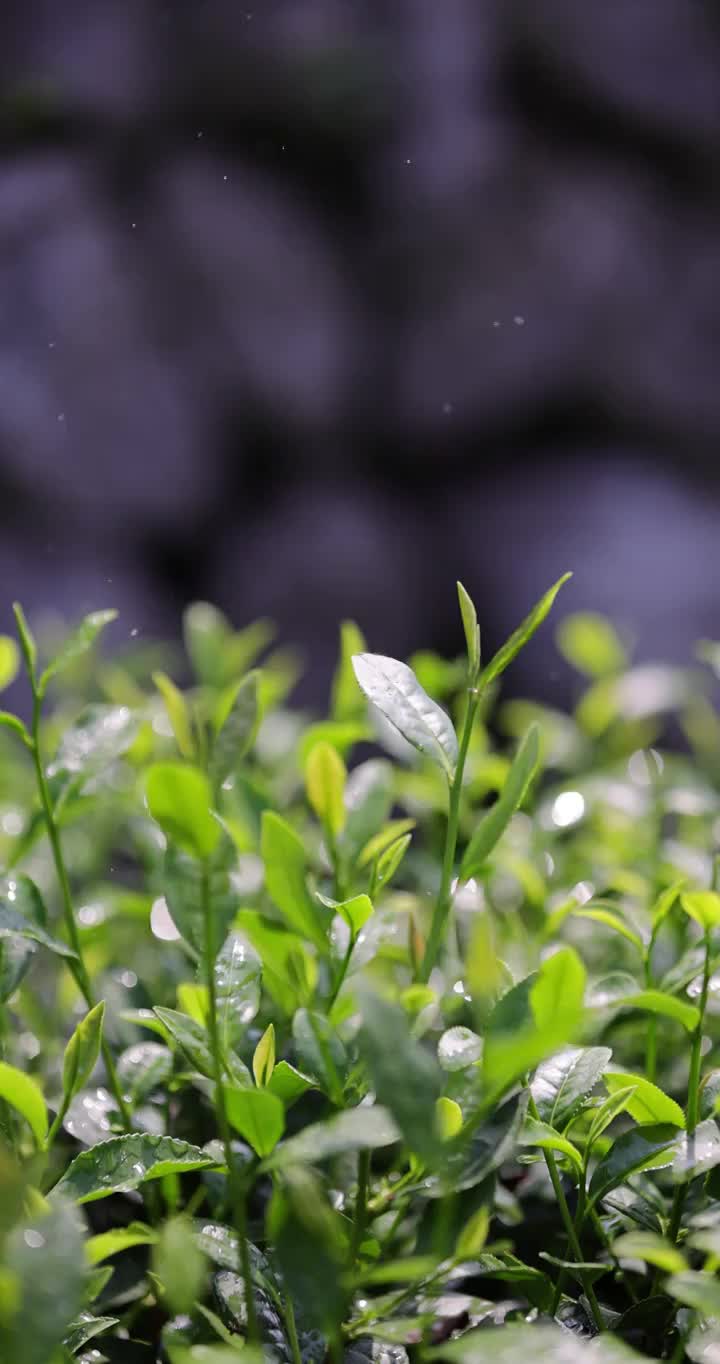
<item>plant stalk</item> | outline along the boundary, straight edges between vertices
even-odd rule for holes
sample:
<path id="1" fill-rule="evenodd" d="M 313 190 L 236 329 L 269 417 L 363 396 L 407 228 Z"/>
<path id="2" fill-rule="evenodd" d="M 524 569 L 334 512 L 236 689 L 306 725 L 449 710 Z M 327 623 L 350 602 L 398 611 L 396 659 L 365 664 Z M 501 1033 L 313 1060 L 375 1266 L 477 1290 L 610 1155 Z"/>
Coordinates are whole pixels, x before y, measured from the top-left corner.
<path id="1" fill-rule="evenodd" d="M 351 1268 L 356 1264 L 367 1224 L 367 1205 L 370 1170 L 370 1151 L 360 1151 L 358 1155 L 357 1176 L 357 1189 L 355 1202 L 350 1251 L 350 1262 Z"/>
<path id="2" fill-rule="evenodd" d="M 93 1008 L 96 1002 L 82 953 L 82 949 L 67 871 L 64 860 L 58 826 L 55 818 L 42 760 L 40 740 L 40 729 L 42 698 L 31 674 L 30 679 L 33 696 L 32 732 L 32 750 L 37 786 L 61 895 L 68 938 L 77 960 L 69 959 L 69 965 L 75 980 L 89 1010 Z M 109 1085 L 118 1107 L 125 1132 L 129 1134 L 133 1131 L 132 1118 L 124 1097 L 108 1042 L 103 1035 L 101 1048 Z"/>
<path id="3" fill-rule="evenodd" d="M 688 1136 L 692 1137 L 697 1126 L 699 1107 L 699 1086 L 702 1055 L 702 1042 L 704 1018 L 706 1009 L 710 975 L 710 955 L 711 947 L 710 932 L 707 928 L 704 935 L 704 945 L 705 951 L 701 994 L 699 1002 L 699 1021 L 693 1035 L 689 1073 L 686 1115 L 686 1127 Z M 668 1232 L 668 1238 L 672 1244 L 677 1244 L 689 1182 L 677 1186 L 673 1202 Z"/>
<path id="4" fill-rule="evenodd" d="M 201 890 L 207 988 L 208 992 L 208 1032 L 214 1068 L 216 1118 L 228 1169 L 228 1181 L 235 1228 L 237 1232 L 241 1269 L 245 1292 L 248 1342 L 256 1344 L 259 1340 L 259 1334 L 247 1233 L 247 1215 L 245 1182 L 239 1178 L 232 1147 L 230 1129 L 226 1113 L 223 1080 L 223 1062 L 218 1023 L 215 972 L 216 946 L 210 892 L 210 880 L 208 864 L 203 862 Z"/>
<path id="5" fill-rule="evenodd" d="M 452 882 L 457 842 L 461 798 L 465 764 L 480 697 L 477 687 L 468 688 L 468 699 L 455 774 L 450 785 L 447 827 L 440 888 L 435 906 L 426 950 L 420 967 L 419 976 L 420 983 L 427 983 L 433 969 L 437 962 L 444 939 L 452 901 Z"/>

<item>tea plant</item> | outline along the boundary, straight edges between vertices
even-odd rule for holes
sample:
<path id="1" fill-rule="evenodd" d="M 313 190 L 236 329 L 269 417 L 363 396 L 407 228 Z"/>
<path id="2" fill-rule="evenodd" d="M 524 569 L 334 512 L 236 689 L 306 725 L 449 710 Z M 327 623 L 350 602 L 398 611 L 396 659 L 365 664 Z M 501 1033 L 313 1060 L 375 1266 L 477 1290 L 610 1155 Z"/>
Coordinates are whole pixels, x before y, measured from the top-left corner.
<path id="1" fill-rule="evenodd" d="M 485 662 L 473 599 L 458 585 L 466 657 L 450 661 L 422 652 L 407 663 L 368 652 L 358 626 L 344 623 L 328 717 L 313 720 L 288 705 L 298 666 L 262 621 L 238 633 L 207 603 L 189 607 L 184 622 L 187 659 L 137 642 L 105 661 L 96 645 L 115 613 L 95 612 L 65 639 L 37 641 L 16 605 L 16 638 L 0 636 L 0 686 L 25 678 L 29 719 L 0 712 L 0 1357 L 4 1364 L 228 1364 L 274 1358 L 281 1364 L 463 1364 L 720 1358 L 720 1067 L 714 1069 L 720 976 L 720 726 L 708 693 L 720 646 L 705 640 L 697 668 L 633 667 L 610 623 L 582 612 L 561 620 L 557 645 L 582 678 L 573 715 L 498 695 L 501 676 L 548 615 L 567 575 L 550 589 L 497 653 Z"/>

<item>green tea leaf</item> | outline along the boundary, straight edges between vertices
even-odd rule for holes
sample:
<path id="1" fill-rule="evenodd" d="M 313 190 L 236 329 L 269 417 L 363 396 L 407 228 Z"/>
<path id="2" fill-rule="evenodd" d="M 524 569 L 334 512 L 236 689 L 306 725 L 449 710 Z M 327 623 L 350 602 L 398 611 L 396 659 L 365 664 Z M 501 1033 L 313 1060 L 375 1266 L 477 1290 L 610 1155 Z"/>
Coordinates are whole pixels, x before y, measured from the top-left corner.
<path id="1" fill-rule="evenodd" d="M 173 1069 L 173 1056 L 171 1051 L 161 1044 L 150 1042 L 140 1042 L 128 1048 L 122 1053 L 117 1062 L 117 1073 L 125 1094 L 132 1105 L 136 1106 L 150 1094 L 168 1083 Z"/>
<path id="2" fill-rule="evenodd" d="M 344 1045 L 325 1015 L 301 1007 L 295 1014 L 292 1028 L 299 1060 L 303 1067 L 318 1079 L 321 1085 L 335 1103 L 342 1104 L 343 1082 L 347 1067 L 347 1055 Z"/>
<path id="3" fill-rule="evenodd" d="M 529 729 L 516 754 L 511 766 L 501 794 L 496 802 L 481 820 L 466 850 L 461 865 L 460 874 L 461 880 L 468 880 L 477 875 L 507 827 L 512 817 L 524 799 L 539 762 L 539 730 L 534 724 Z"/>
<path id="4" fill-rule="evenodd" d="M 490 1215 L 487 1208 L 481 1206 L 469 1219 L 465 1224 L 456 1241 L 453 1258 L 457 1261 L 474 1259 L 477 1255 L 481 1253 L 487 1240 L 490 1224 Z"/>
<path id="5" fill-rule="evenodd" d="M 479 672 L 481 651 L 480 642 L 480 633 L 475 606 L 471 598 L 462 584 L 458 580 L 457 589 L 459 603 L 466 643 L 468 662 L 468 672 L 472 685 L 475 681 Z"/>
<path id="6" fill-rule="evenodd" d="M 456 734 L 449 717 L 424 691 L 410 668 L 397 660 L 380 655 L 363 653 L 353 656 L 353 664 L 357 680 L 363 692 L 408 742 L 443 768 L 449 779 L 453 777 L 458 756 L 458 746 Z"/>
<path id="7" fill-rule="evenodd" d="M 376 833 L 387 818 L 391 808 L 393 788 L 393 770 L 389 762 L 383 759 L 370 759 L 354 768 L 348 775 L 344 796 L 346 819 L 341 842 L 343 849 L 351 860 L 355 860 L 364 846 Z"/>
<path id="8" fill-rule="evenodd" d="M 274 1025 L 270 1023 L 258 1043 L 253 1056 L 252 1067 L 256 1085 L 263 1087 L 269 1084 L 275 1064 L 275 1034 Z"/>
<path id="9" fill-rule="evenodd" d="M 160 1021 L 184 1054 L 191 1065 L 202 1074 L 210 1078 L 215 1078 L 215 1064 L 211 1053 L 205 1028 L 187 1014 L 174 1010 L 157 1006 L 154 1011 Z"/>
<path id="10" fill-rule="evenodd" d="M 181 691 L 163 671 L 155 671 L 152 675 L 152 679 L 163 700 L 178 748 L 183 757 L 192 761 L 195 757 L 195 744 L 192 728 L 192 722 L 186 699 Z"/>
<path id="11" fill-rule="evenodd" d="M 693 1133 L 683 1132 L 678 1135 L 673 1162 L 673 1179 L 680 1184 L 706 1173 L 720 1164 L 720 1131 L 715 1119 L 706 1119 L 698 1124 Z"/>
<path id="12" fill-rule="evenodd" d="M 275 1065 L 267 1087 L 282 1100 L 287 1108 L 309 1089 L 315 1087 L 315 1081 L 302 1073 L 285 1060 L 282 1060 Z"/>
<path id="13" fill-rule="evenodd" d="M 631 1364 L 644 1358 L 619 1339 L 606 1334 L 596 1339 L 588 1339 L 550 1323 L 516 1324 L 492 1328 L 483 1327 L 465 1333 L 456 1339 L 446 1342 L 427 1351 L 428 1359 L 442 1358 L 453 1364 L 517 1364 L 523 1360 L 532 1360 L 534 1364 L 600 1364 Z M 510 1277 L 509 1271 L 497 1277 Z"/>
<path id="14" fill-rule="evenodd" d="M 309 1125 L 296 1135 L 281 1143 L 265 1166 L 269 1169 L 278 1169 L 295 1163 L 314 1164 L 352 1151 L 371 1150 L 394 1144 L 401 1139 L 401 1133 L 389 1111 L 381 1106 L 361 1105 L 337 1114 L 325 1121 Z"/>
<path id="15" fill-rule="evenodd" d="M 325 955 L 328 951 L 328 941 L 322 925 L 319 908 L 307 890 L 305 875 L 306 858 L 303 844 L 289 824 L 273 811 L 265 810 L 262 817 L 261 838 L 261 852 L 265 866 L 265 879 L 268 892 L 290 927 L 313 944 Z"/>
<path id="16" fill-rule="evenodd" d="M 614 1255 L 621 1259 L 639 1259 L 660 1269 L 667 1273 L 681 1273 L 688 1267 L 685 1258 L 677 1248 L 662 1237 L 654 1233 L 637 1231 L 625 1233 L 615 1240 L 612 1247 Z"/>
<path id="17" fill-rule="evenodd" d="M 562 947 L 542 962 L 535 981 L 530 990 L 529 1001 L 538 1029 L 552 1028 L 564 1014 L 574 1023 L 582 1012 L 586 975 L 584 967 L 577 953 L 570 947 Z"/>
<path id="18" fill-rule="evenodd" d="M 687 1269 L 680 1273 L 674 1274 L 665 1281 L 664 1288 L 675 1300 L 695 1310 L 705 1317 L 715 1318 L 720 1317 L 720 1283 L 709 1274 Z"/>
<path id="19" fill-rule="evenodd" d="M 101 1334 L 119 1324 L 119 1318 L 108 1316 L 97 1317 L 88 1312 L 82 1312 L 70 1325 L 68 1333 L 63 1342 L 69 1353 L 76 1356 L 84 1346 Z"/>
<path id="20" fill-rule="evenodd" d="M 479 687 L 484 690 L 505 670 L 543 622 L 548 614 L 561 587 L 573 574 L 565 573 L 541 598 L 525 619 L 493 657 L 480 674 Z"/>
<path id="21" fill-rule="evenodd" d="M 694 1031 L 699 1024 L 699 1012 L 696 1007 L 658 990 L 645 990 L 612 999 L 612 1009 L 626 1008 L 637 1009 L 667 1017 L 679 1023 L 689 1032 Z"/>
<path id="22" fill-rule="evenodd" d="M 17 716 L 5 711 L 0 711 L 0 727 L 8 729 L 14 732 L 22 741 L 26 746 L 32 750 L 33 746 L 33 742 L 29 732 L 24 724 Z"/>
<path id="23" fill-rule="evenodd" d="M 613 626 L 604 616 L 590 612 L 577 612 L 567 616 L 560 622 L 556 634 L 558 646 L 563 656 L 579 671 L 592 678 L 600 678 L 620 672 L 627 664 L 627 657 L 622 644 Z"/>
<path id="24" fill-rule="evenodd" d="M 362 869 L 379 859 L 388 849 L 416 827 L 416 820 L 408 818 L 404 818 L 390 821 L 369 840 L 362 850 L 358 858 L 358 868 Z"/>
<path id="25" fill-rule="evenodd" d="M 451 1141 L 461 1130 L 463 1126 L 463 1115 L 460 1107 L 455 1100 L 442 1095 L 435 1103 L 435 1126 L 438 1137 L 441 1142 Z"/>
<path id="26" fill-rule="evenodd" d="M 90 1010 L 77 1026 L 65 1049 L 63 1065 L 63 1091 L 65 1104 L 69 1102 L 73 1095 L 86 1085 L 96 1065 L 100 1053 L 105 1005 L 103 1000 Z"/>
<path id="27" fill-rule="evenodd" d="M 141 717 L 127 706 L 93 704 L 84 709 L 74 724 L 64 730 L 52 762 L 48 768 L 48 777 L 64 777 L 68 780 L 81 776 L 85 779 L 98 775 L 128 750 L 135 740 L 140 729 Z"/>
<path id="28" fill-rule="evenodd" d="M 213 918 L 216 943 L 224 940 L 241 902 L 234 878 L 238 862 L 237 850 L 228 834 L 218 825 L 220 836 L 213 852 L 206 861 L 183 850 L 173 843 L 168 846 L 162 869 L 162 887 L 167 905 L 174 923 L 185 941 L 190 944 L 200 953 L 204 950 L 205 934 L 204 901 L 204 881 L 208 878 L 207 892 Z"/>
<path id="29" fill-rule="evenodd" d="M 324 904 L 342 917 L 348 925 L 354 939 L 358 935 L 364 925 L 373 913 L 373 905 L 367 894 L 360 894 L 350 899 L 340 902 L 333 901 L 323 896 L 319 897 Z"/>
<path id="30" fill-rule="evenodd" d="M 154 1272 L 162 1286 L 166 1300 L 175 1313 L 190 1313 L 197 1298 L 201 1297 L 205 1276 L 205 1259 L 197 1244 L 192 1224 L 188 1218 L 180 1216 L 168 1220 L 161 1229 L 155 1240 L 152 1260 Z"/>
<path id="31" fill-rule="evenodd" d="M 237 917 L 237 925 L 243 936 L 248 939 L 262 961 L 263 982 L 276 1004 L 287 1014 L 292 1014 L 299 1005 L 308 1002 L 313 994 L 317 979 L 317 964 L 301 937 L 256 911 L 242 909 Z"/>
<path id="32" fill-rule="evenodd" d="M 720 924 L 720 895 L 712 891 L 702 891 L 698 892 L 681 894 L 680 899 L 681 906 L 687 915 L 695 920 L 705 931 Z"/>
<path id="33" fill-rule="evenodd" d="M 95 1266 L 123 1251 L 134 1247 L 152 1244 L 156 1237 L 156 1232 L 151 1228 L 141 1223 L 132 1223 L 125 1227 L 115 1227 L 107 1231 L 90 1237 L 86 1243 L 86 1257 L 88 1265 Z"/>
<path id="34" fill-rule="evenodd" d="M 572 911 L 573 917 L 580 918 L 605 925 L 632 944 L 643 955 L 645 950 L 645 945 L 640 935 L 629 926 L 619 913 L 612 909 L 602 906 L 591 904 Z"/>
<path id="35" fill-rule="evenodd" d="M 285 1125 L 285 1111 L 283 1102 L 267 1089 L 225 1089 L 225 1105 L 228 1120 L 259 1156 L 264 1157 L 270 1155 L 283 1133 Z"/>
<path id="36" fill-rule="evenodd" d="M 594 1112 L 587 1139 L 587 1147 L 590 1151 L 598 1139 L 602 1134 L 621 1113 L 625 1111 L 635 1089 L 631 1085 L 609 1096 Z"/>
<path id="37" fill-rule="evenodd" d="M 0 1060 L 0 1097 L 23 1116 L 28 1124 L 39 1147 L 44 1145 L 48 1127 L 47 1111 L 42 1091 L 36 1081 L 29 1075 Z"/>
<path id="38" fill-rule="evenodd" d="M 17 675 L 20 665 L 20 653 L 16 642 L 12 637 L 0 634 L 0 690 L 4 689 L 12 683 Z"/>
<path id="39" fill-rule="evenodd" d="M 42 673 L 39 683 L 40 693 L 44 692 L 48 684 L 55 676 L 92 647 L 101 631 L 109 624 L 116 619 L 118 614 L 115 609 L 94 612 L 84 617 L 80 625 L 69 635 L 60 651 Z"/>
<path id="40" fill-rule="evenodd" d="M 309 803 L 320 821 L 332 836 L 336 837 L 342 832 L 346 817 L 344 795 L 347 773 L 342 759 L 333 745 L 320 741 L 311 750 L 306 760 L 305 779 Z"/>
<path id="41" fill-rule="evenodd" d="M 586 1048 L 569 1048 L 540 1064 L 531 1082 L 531 1091 L 541 1120 L 558 1129 L 563 1129 L 580 1112 L 585 1100 L 601 1077 L 611 1059 L 612 1051 L 605 1047 Z"/>
<path id="42" fill-rule="evenodd" d="M 225 1050 L 238 1044 L 247 1026 L 255 1016 L 260 1005 L 261 963 L 255 951 L 238 932 L 230 932 L 215 960 L 214 974 L 215 980 L 217 1021 L 222 1046 Z"/>
<path id="43" fill-rule="evenodd" d="M 441 1073 L 435 1059 L 411 1037 L 404 1011 L 378 996 L 365 993 L 361 1002 L 362 1024 L 359 1038 L 361 1051 L 367 1065 L 373 1090 L 379 1103 L 390 1111 L 411 1150 L 430 1162 L 438 1155 L 440 1145 L 434 1121 L 434 1106 L 442 1091 Z"/>
<path id="44" fill-rule="evenodd" d="M 212 782 L 218 786 L 237 769 L 254 742 L 260 720 L 260 703 L 258 686 L 260 677 L 258 670 L 253 670 L 221 700 L 220 706 L 215 716 L 215 733 L 212 742 L 209 764 L 209 774 Z"/>
<path id="45" fill-rule="evenodd" d="M 151 765 L 146 777 L 146 795 L 150 813 L 166 835 L 178 843 L 183 850 L 203 860 L 209 858 L 218 845 L 221 837 L 221 827 L 211 813 L 212 795 L 209 783 L 204 773 L 188 764 L 164 762 Z"/>
<path id="46" fill-rule="evenodd" d="M 361 654 L 366 650 L 366 641 L 358 626 L 353 621 L 343 621 L 340 628 L 340 656 L 337 668 L 333 679 L 331 697 L 331 715 L 335 721 L 355 721 L 364 719 L 365 705 L 355 677 L 352 660 L 354 655 Z"/>
<path id="47" fill-rule="evenodd" d="M 391 881 L 403 860 L 410 846 L 412 835 L 408 833 L 394 841 L 379 857 L 376 866 L 375 879 L 376 891 L 380 890 Z"/>
<path id="48" fill-rule="evenodd" d="M 48 934 L 41 926 L 26 917 L 20 908 L 25 902 L 20 882 L 25 878 L 19 878 L 17 882 L 10 879 L 0 890 L 0 940 L 18 938 L 42 945 L 58 956 L 71 959 L 75 957 L 74 951 L 66 944 Z"/>
<path id="49" fill-rule="evenodd" d="M 34 677 L 37 661 L 37 645 L 24 613 L 23 609 L 19 602 L 13 602 L 13 611 L 22 651 L 30 675 Z"/>
<path id="50" fill-rule="evenodd" d="M 589 1187 L 589 1199 L 592 1204 L 627 1180 L 629 1176 L 640 1171 L 662 1168 L 672 1164 L 678 1133 L 677 1126 L 666 1124 L 654 1124 L 636 1127 L 620 1135 L 595 1169 Z"/>
<path id="51" fill-rule="evenodd" d="M 194 1145 L 175 1138 L 138 1132 L 127 1135 L 113 1137 L 82 1152 L 72 1161 L 52 1193 L 53 1200 L 61 1194 L 83 1204 L 116 1193 L 126 1193 L 141 1186 L 144 1182 L 160 1178 L 167 1174 L 214 1168 L 217 1164 L 216 1160 Z"/>
<path id="52" fill-rule="evenodd" d="M 685 1128 L 685 1116 L 681 1106 L 643 1076 L 614 1070 L 604 1073 L 603 1081 L 610 1095 L 631 1086 L 635 1092 L 624 1107 L 639 1124 L 661 1123 L 665 1124 L 670 1123 L 679 1128 Z"/>
<path id="53" fill-rule="evenodd" d="M 652 914 L 652 922 L 653 934 L 657 933 L 661 925 L 678 899 L 681 890 L 684 884 L 684 880 L 678 880 L 662 892 L 658 897 L 653 907 Z"/>
<path id="54" fill-rule="evenodd" d="M 547 1150 L 554 1151 L 566 1156 L 574 1166 L 578 1174 L 582 1173 L 583 1165 L 582 1156 L 575 1146 L 548 1124 L 528 1117 L 518 1139 L 521 1146 L 534 1146 Z"/>
<path id="55" fill-rule="evenodd" d="M 59 1200 L 50 1210 L 28 1222 L 20 1223 L 11 1233 L 5 1245 L 3 1261 L 15 1289 L 14 1312 L 0 1315 L 0 1358 L 8 1364 L 48 1364 L 68 1332 L 68 1324 L 76 1318 L 82 1306 L 86 1272 L 83 1251 L 83 1225 L 77 1211 L 63 1200 Z"/>

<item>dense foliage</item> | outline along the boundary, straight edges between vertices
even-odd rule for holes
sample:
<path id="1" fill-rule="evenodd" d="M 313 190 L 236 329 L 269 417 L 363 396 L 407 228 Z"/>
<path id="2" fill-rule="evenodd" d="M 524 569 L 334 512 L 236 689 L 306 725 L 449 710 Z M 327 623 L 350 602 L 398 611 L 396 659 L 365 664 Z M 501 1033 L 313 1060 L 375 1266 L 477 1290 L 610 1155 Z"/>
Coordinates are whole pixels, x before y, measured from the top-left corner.
<path id="1" fill-rule="evenodd" d="M 133 638 L 107 662 L 96 641 L 115 613 L 97 612 L 66 638 L 47 626 L 38 646 L 19 606 L 16 638 L 0 637 L 0 684 L 25 673 L 29 719 L 0 713 L 0 1353 L 3 1364 L 191 1364 L 274 1358 L 281 1364 L 395 1364 L 435 1359 L 458 1363 L 720 1359 L 720 1069 L 714 1069 L 720 976 L 720 899 L 712 850 L 720 844 L 720 725 L 708 698 L 711 670 L 632 666 L 610 624 L 586 613 L 563 617 L 557 645 L 583 678 L 572 717 L 525 701 L 498 702 L 501 675 L 551 610 L 561 578 L 492 659 L 484 662 L 473 601 L 458 587 L 467 657 L 449 662 L 426 652 L 405 663 L 368 652 L 358 627 L 345 623 L 328 718 L 315 721 L 288 706 L 298 666 L 262 621 L 236 634 L 213 607 L 196 603 L 184 616 L 187 661 Z M 720 648 L 706 641 L 698 657 L 713 670 Z M 192 670 L 184 692 L 172 680 Z"/>

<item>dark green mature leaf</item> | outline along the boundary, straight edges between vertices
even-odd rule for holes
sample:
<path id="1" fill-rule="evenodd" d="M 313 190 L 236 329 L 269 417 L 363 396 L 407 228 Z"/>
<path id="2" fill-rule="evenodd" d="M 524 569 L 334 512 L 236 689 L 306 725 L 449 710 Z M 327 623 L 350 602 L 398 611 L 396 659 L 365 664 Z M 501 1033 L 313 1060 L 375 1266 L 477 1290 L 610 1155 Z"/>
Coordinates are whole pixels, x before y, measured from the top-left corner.
<path id="1" fill-rule="evenodd" d="M 612 1051 L 605 1047 L 569 1048 L 542 1063 L 537 1069 L 531 1084 L 531 1091 L 541 1119 L 558 1129 L 564 1128 L 577 1114 L 611 1060 Z"/>
<path id="2" fill-rule="evenodd" d="M 678 1136 L 678 1127 L 667 1124 L 650 1124 L 636 1127 L 618 1137 L 608 1152 L 598 1164 L 591 1179 L 589 1190 L 590 1203 L 596 1202 L 635 1173 L 640 1171 L 661 1168 L 671 1165 L 674 1157 Z"/>
<path id="3" fill-rule="evenodd" d="M 512 817 L 522 802 L 537 768 L 539 760 L 539 729 L 534 725 L 529 729 L 516 754 L 499 798 L 481 820 L 467 848 L 462 861 L 460 872 L 461 879 L 468 880 L 477 875 L 508 825 Z"/>
<path id="4" fill-rule="evenodd" d="M 505 670 L 543 622 L 550 610 L 561 587 L 573 574 L 565 573 L 541 598 L 518 628 L 513 633 L 480 674 L 479 685 L 483 690 Z"/>
<path id="5" fill-rule="evenodd" d="M 59 652 L 42 673 L 39 684 L 40 692 L 44 691 L 51 679 L 71 663 L 90 649 L 103 629 L 117 618 L 118 612 L 113 609 L 93 612 L 84 617 L 81 623 L 68 637 Z"/>
<path id="6" fill-rule="evenodd" d="M 372 1087 L 379 1103 L 389 1109 L 410 1148 L 431 1163 L 438 1157 L 440 1145 L 434 1119 L 434 1106 L 442 1091 L 442 1074 L 434 1057 L 410 1036 L 406 1016 L 402 1010 L 378 996 L 365 992 L 361 998 L 362 1025 L 360 1033 L 360 1047 L 368 1068 Z"/>
<path id="7" fill-rule="evenodd" d="M 295 1014 L 293 1021 L 293 1033 L 299 1061 L 304 1068 L 319 1081 L 320 1085 L 337 1104 L 342 1102 L 343 1084 L 347 1068 L 347 1056 L 345 1047 L 326 1016 L 301 1007 Z"/>
<path id="8" fill-rule="evenodd" d="M 353 656 L 353 665 L 358 683 L 368 698 L 409 743 L 441 766 L 451 780 L 453 776 L 458 759 L 458 743 L 454 728 L 448 714 L 430 698 L 420 685 L 412 670 L 400 661 L 381 655 L 362 653 Z"/>
<path id="9" fill-rule="evenodd" d="M 193 1144 L 173 1138 L 138 1132 L 109 1139 L 82 1152 L 73 1160 L 53 1191 L 53 1199 L 60 1195 L 74 1199 L 79 1204 L 106 1197 L 112 1193 L 129 1192 L 147 1181 L 156 1179 L 168 1174 L 178 1174 L 189 1171 L 216 1167 L 217 1161 Z"/>
<path id="10" fill-rule="evenodd" d="M 15 905 L 21 903 L 15 892 L 11 900 L 7 887 L 19 884 L 11 881 L 7 883 L 4 892 L 0 892 L 0 940 L 18 938 L 39 944 L 45 947 L 56 955 L 66 958 L 75 958 L 75 953 L 68 945 L 53 937 L 35 922 L 27 918 Z"/>
<path id="11" fill-rule="evenodd" d="M 401 1139 L 400 1130 L 388 1110 L 378 1106 L 363 1105 L 337 1114 L 326 1121 L 312 1124 L 282 1143 L 267 1162 L 265 1168 L 276 1169 L 295 1163 L 313 1164 L 350 1151 L 371 1150 L 393 1144 Z"/>
<path id="12" fill-rule="evenodd" d="M 202 1074 L 210 1078 L 214 1078 L 215 1066 L 205 1029 L 202 1025 L 185 1013 L 158 1006 L 154 1012 L 188 1060 L 190 1064 Z"/>
<path id="13" fill-rule="evenodd" d="M 117 1064 L 117 1072 L 125 1094 L 132 1104 L 136 1105 L 155 1090 L 168 1083 L 173 1069 L 173 1054 L 168 1048 L 158 1043 L 148 1042 L 140 1042 L 126 1049 L 119 1058 Z"/>
<path id="14" fill-rule="evenodd" d="M 230 932 L 216 958 L 214 969 L 218 1026 L 223 1047 L 227 1048 L 234 1047 L 243 1035 L 250 1021 L 255 1017 L 260 1003 L 261 963 L 257 954 L 238 932 Z"/>
<path id="15" fill-rule="evenodd" d="M 10 1364 L 47 1364 L 68 1332 L 68 1327 L 81 1309 L 86 1276 L 83 1248 L 83 1223 L 77 1211 L 63 1199 L 59 1199 L 47 1214 L 15 1228 L 5 1244 L 4 1265 L 6 1271 L 13 1277 L 18 1298 L 16 1311 L 0 1316 L 0 1358 Z"/>
<path id="16" fill-rule="evenodd" d="M 119 1324 L 119 1318 L 108 1316 L 94 1316 L 91 1312 L 84 1311 L 71 1323 L 63 1343 L 72 1355 L 76 1354 L 93 1339 Z"/>
<path id="17" fill-rule="evenodd" d="M 265 810 L 262 817 L 261 852 L 265 866 L 265 878 L 268 891 L 289 926 L 325 954 L 329 949 L 319 906 L 309 893 L 306 883 L 306 856 L 302 842 L 289 824 L 273 811 Z"/>
<path id="18" fill-rule="evenodd" d="M 350 1290 L 340 1267 L 347 1264 L 347 1243 L 341 1219 L 330 1205 L 322 1184 L 309 1167 L 297 1165 L 284 1170 L 281 1186 L 274 1193 L 268 1216 L 268 1230 L 274 1243 L 285 1282 L 295 1300 L 302 1303 L 304 1313 L 310 1321 L 329 1334 L 334 1334 L 347 1306 Z"/>
<path id="19" fill-rule="evenodd" d="M 720 1131 L 714 1118 L 710 1118 L 698 1124 L 693 1133 L 683 1132 L 678 1136 L 673 1162 L 673 1177 L 676 1182 L 684 1182 L 695 1178 L 720 1165 Z"/>
<path id="20" fill-rule="evenodd" d="M 175 842 L 186 852 L 202 860 L 208 859 L 216 849 L 221 837 L 221 826 L 212 814 L 212 792 L 207 778 L 201 770 L 185 763 L 173 762 L 154 763 L 148 771 L 146 778 L 146 794 L 150 813 L 166 835 Z"/>
<path id="21" fill-rule="evenodd" d="M 442 1358 L 453 1364 L 517 1364 L 523 1360 L 532 1360 L 532 1364 L 627 1364 L 645 1359 L 619 1339 L 604 1335 L 595 1339 L 583 1339 L 575 1333 L 551 1324 L 512 1324 L 497 1328 L 482 1328 L 468 1332 L 427 1352 L 429 1358 Z"/>
<path id="22" fill-rule="evenodd" d="M 221 706 L 215 717 L 215 731 L 212 743 L 208 769 L 211 780 L 216 786 L 221 784 L 239 765 L 254 742 L 260 718 L 259 696 L 258 691 L 259 671 L 253 670 L 226 696 L 222 698 Z"/>

